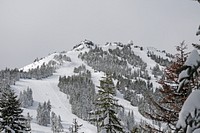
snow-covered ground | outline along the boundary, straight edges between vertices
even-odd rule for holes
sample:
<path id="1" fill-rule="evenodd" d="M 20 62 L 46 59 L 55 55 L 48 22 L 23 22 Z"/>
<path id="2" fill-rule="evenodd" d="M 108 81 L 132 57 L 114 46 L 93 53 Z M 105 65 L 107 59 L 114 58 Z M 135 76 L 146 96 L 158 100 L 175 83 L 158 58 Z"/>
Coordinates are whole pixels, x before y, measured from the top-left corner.
<path id="1" fill-rule="evenodd" d="M 29 113 L 33 118 L 31 125 L 32 129 L 32 133 L 48 133 L 52 132 L 51 129 L 50 125 L 47 127 L 41 126 L 36 123 L 37 108 L 39 103 L 50 100 L 52 107 L 52 111 L 56 114 L 61 116 L 62 122 L 65 132 L 67 132 L 73 121 L 76 118 L 79 124 L 83 124 L 83 125 L 80 130 L 80 132 L 89 133 L 96 133 L 96 127 L 92 125 L 88 122 L 81 119 L 71 113 L 71 106 L 69 103 L 69 97 L 65 94 L 59 91 L 58 84 L 59 75 L 60 76 L 69 76 L 75 74 L 73 73 L 74 67 L 78 67 L 83 64 L 87 67 L 87 69 L 91 71 L 92 77 L 92 79 L 95 84 L 95 85 L 99 85 L 99 81 L 100 79 L 104 74 L 101 72 L 96 72 L 90 67 L 85 64 L 82 60 L 77 57 L 81 50 L 82 52 L 89 50 L 86 48 L 82 48 L 80 49 L 82 50 L 77 49 L 84 46 L 79 46 L 79 47 L 71 51 L 63 53 L 62 54 L 67 56 L 71 58 L 71 62 L 67 61 L 60 65 L 56 71 L 52 76 L 45 79 L 40 80 L 30 79 L 21 79 L 13 86 L 12 87 L 16 92 L 18 94 L 21 92 L 19 91 L 26 90 L 28 86 L 32 89 L 33 93 L 34 104 L 33 106 L 28 108 L 24 108 L 24 115 L 26 115 L 29 111 Z M 144 120 L 151 122 L 145 118 L 138 112 L 138 108 L 131 105 L 128 101 L 124 100 L 122 95 L 118 92 L 116 97 L 119 101 L 119 104 L 124 106 L 126 112 L 127 111 L 134 111 L 135 118 L 137 122 L 141 122 L 139 121 Z M 59 54 L 61 53 L 54 53 L 38 61 L 24 67 L 24 68 L 21 69 L 27 71 L 30 69 L 38 67 L 36 66 L 40 66 L 44 63 L 48 63 L 51 59 L 52 61 L 54 56 Z M 135 51 L 134 49 L 135 54 L 140 56 L 148 65 L 148 70 L 149 72 L 151 67 L 155 66 L 155 62 L 151 60 L 148 56 L 147 58 L 146 52 L 142 51 L 136 49 Z M 104 49 L 106 49 L 105 46 Z"/>
<path id="2" fill-rule="evenodd" d="M 65 76 L 63 75 L 69 76 L 73 74 L 74 67 L 78 67 L 79 66 L 84 62 L 80 62 L 80 59 L 76 58 L 78 53 L 74 51 L 69 51 L 68 54 L 72 60 L 72 62 L 67 62 L 63 64 L 60 68 L 56 70 L 56 73 L 52 76 L 48 78 L 40 80 L 30 79 L 20 79 L 20 81 L 16 82 L 16 85 L 12 86 L 17 93 L 18 94 L 21 92 L 19 91 L 26 90 L 28 86 L 32 89 L 33 93 L 34 104 L 33 106 L 26 109 L 25 107 L 24 111 L 24 115 L 26 115 L 28 111 L 33 118 L 31 125 L 32 129 L 32 133 L 48 133 L 52 132 L 50 126 L 48 127 L 41 126 L 37 124 L 36 123 L 37 108 L 39 103 L 50 100 L 52 107 L 52 111 L 61 116 L 62 122 L 63 125 L 66 133 L 73 122 L 74 121 L 72 120 L 76 118 L 79 124 L 83 124 L 83 125 L 80 130 L 80 132 L 91 133 L 95 133 L 96 131 L 96 127 L 90 124 L 86 121 L 84 121 L 73 114 L 71 112 L 71 105 L 69 104 L 69 100 L 66 94 L 60 92 L 58 86 L 59 76 Z M 26 69 L 30 69 L 30 67 L 35 67 L 35 63 L 25 67 Z M 49 61 L 51 59 L 47 58 L 45 58 Z M 43 61 L 46 61 L 44 57 Z M 37 63 L 39 64 L 37 65 L 41 64 L 43 63 Z"/>

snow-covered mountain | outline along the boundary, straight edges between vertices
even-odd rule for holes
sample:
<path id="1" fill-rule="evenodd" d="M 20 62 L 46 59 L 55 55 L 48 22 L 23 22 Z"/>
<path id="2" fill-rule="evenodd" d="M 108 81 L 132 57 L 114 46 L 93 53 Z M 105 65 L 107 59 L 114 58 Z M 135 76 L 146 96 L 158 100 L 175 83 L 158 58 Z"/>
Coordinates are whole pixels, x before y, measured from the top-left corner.
<path id="1" fill-rule="evenodd" d="M 124 77 L 124 79 L 129 79 L 133 82 L 136 80 L 141 80 L 147 83 L 148 79 L 153 84 L 153 88 L 158 88 L 159 86 L 157 80 L 163 75 L 154 70 L 157 64 L 159 70 L 162 71 L 168 63 L 169 64 L 173 56 L 170 54 L 152 47 L 145 47 L 137 46 L 131 43 L 127 44 L 115 43 L 108 43 L 105 45 L 97 45 L 90 41 L 86 40 L 79 43 L 81 44 L 75 46 L 71 51 L 67 51 L 55 53 L 49 55 L 43 58 L 35 60 L 33 63 L 22 68 L 20 70 L 24 72 L 28 72 L 35 69 L 40 68 L 45 64 L 55 68 L 53 75 L 40 78 L 22 78 L 13 85 L 11 86 L 15 91 L 19 95 L 21 91 L 26 90 L 28 86 L 33 92 L 33 98 L 34 102 L 32 106 L 25 108 L 23 112 L 25 116 L 28 112 L 33 118 L 31 122 L 32 133 L 48 133 L 52 132 L 50 126 L 42 126 L 38 125 L 36 121 L 37 109 L 39 103 L 50 100 L 52 107 L 52 111 L 61 116 L 62 122 L 63 127 L 65 132 L 68 132 L 73 122 L 73 119 L 77 118 L 77 122 L 84 125 L 80 128 L 80 132 L 89 133 L 96 133 L 96 127 L 88 122 L 89 121 L 84 120 L 72 113 L 72 106 L 70 103 L 70 95 L 65 93 L 61 92 L 58 86 L 59 82 L 59 78 L 64 76 L 69 77 L 77 74 L 74 69 L 84 65 L 88 71 L 89 70 L 91 74 L 91 79 L 96 86 L 99 86 L 99 81 L 104 75 L 106 71 L 110 71 L 115 74 L 117 78 L 113 78 L 116 86 L 119 82 L 120 84 L 118 77 Z M 134 104 L 133 100 L 124 93 L 129 89 L 126 85 L 123 89 L 118 89 L 115 98 L 119 100 L 118 103 L 123 106 L 126 114 L 132 110 L 134 114 L 135 123 L 139 123 L 143 120 L 149 123 L 153 123 L 141 115 L 138 110 L 138 106 L 133 106 Z M 132 90 L 130 94 L 137 94 L 138 97 L 142 97 L 142 91 L 136 88 L 135 90 Z M 98 88 L 95 86 L 95 91 L 97 92 Z M 120 67 L 124 71 L 119 71 Z M 109 65 L 111 65 L 112 69 L 111 71 Z M 114 61 L 110 61 L 111 57 Z M 98 67 L 99 64 L 103 65 Z M 110 64 L 106 62 L 107 60 Z M 98 62 L 98 64 L 93 62 Z M 137 91 L 137 93 L 133 93 Z"/>

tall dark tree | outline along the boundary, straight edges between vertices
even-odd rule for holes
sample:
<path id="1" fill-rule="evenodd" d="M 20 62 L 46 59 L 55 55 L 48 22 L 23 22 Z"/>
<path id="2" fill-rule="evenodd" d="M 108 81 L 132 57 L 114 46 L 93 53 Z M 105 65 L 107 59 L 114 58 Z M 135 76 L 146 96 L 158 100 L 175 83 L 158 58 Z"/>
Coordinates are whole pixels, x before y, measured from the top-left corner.
<path id="1" fill-rule="evenodd" d="M 26 127 L 26 123 L 27 121 L 23 115 L 22 114 L 23 110 L 20 107 L 20 103 L 15 94 L 14 91 L 9 88 L 3 92 L 1 97 L 0 98 L 0 131 L 3 131 L 7 133 L 14 132 L 18 132 L 29 131 L 30 129 Z"/>
<path id="2" fill-rule="evenodd" d="M 200 90 L 199 92 L 200 80 L 199 72 L 200 64 L 200 56 L 197 50 L 198 48 L 200 51 L 200 45 L 198 44 L 193 44 L 193 45 L 196 49 L 192 51 L 191 52 L 183 66 L 179 75 L 179 85 L 178 92 L 179 92 L 183 91 L 186 86 L 191 88 L 193 91 L 190 92 L 190 94 L 184 103 L 181 110 L 179 114 L 179 119 L 176 126 L 176 133 L 183 133 L 181 132 L 187 133 L 191 133 L 196 132 L 194 133 L 200 132 L 200 107 L 199 100 Z M 198 31 L 196 35 L 199 35 L 200 31 L 200 27 L 199 27 Z"/>
<path id="3" fill-rule="evenodd" d="M 152 96 L 148 95 L 147 97 L 150 105 L 148 110 L 145 112 L 145 116 L 152 119 L 152 120 L 166 123 L 171 129 L 171 130 L 175 130 L 176 124 L 176 123 L 178 120 L 178 113 L 179 113 L 184 102 L 188 96 L 191 90 L 187 87 L 181 91 L 182 92 L 177 93 L 178 85 L 178 75 L 177 71 L 182 67 L 185 61 L 188 54 L 185 52 L 186 48 L 186 46 L 183 41 L 177 48 L 177 51 L 180 53 L 176 55 L 175 59 L 172 64 L 165 69 L 165 76 L 159 82 L 162 87 L 159 91 L 159 98 L 153 98 Z"/>
<path id="4" fill-rule="evenodd" d="M 119 119 L 117 116 L 117 109 L 120 108 L 121 108 L 121 106 L 117 104 L 117 100 L 112 96 L 116 94 L 116 90 L 112 79 L 110 75 L 107 74 L 101 81 L 100 79 L 100 84 L 96 101 L 96 110 L 94 110 L 93 114 L 95 114 L 95 117 L 92 119 L 97 122 L 98 132 L 102 133 L 106 132 L 107 133 L 113 133 L 117 132 L 122 133 L 124 132 Z"/>

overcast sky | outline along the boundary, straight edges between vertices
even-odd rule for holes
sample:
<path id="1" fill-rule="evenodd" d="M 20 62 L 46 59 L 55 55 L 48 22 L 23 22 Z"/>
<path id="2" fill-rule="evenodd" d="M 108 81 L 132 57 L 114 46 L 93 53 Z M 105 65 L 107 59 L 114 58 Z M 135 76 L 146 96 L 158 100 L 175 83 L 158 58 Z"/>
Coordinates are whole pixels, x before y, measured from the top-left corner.
<path id="1" fill-rule="evenodd" d="M 195 36 L 195 32 L 196 32 L 200 23 L 200 4 L 192 0 L 0 0 L 0 69 L 4 69 L 6 67 L 12 68 L 16 67 L 19 68 L 33 62 L 34 59 L 38 57 L 43 57 L 51 53 L 56 51 L 60 52 L 66 50 L 71 50 L 73 46 L 85 39 L 90 40 L 98 44 L 104 44 L 107 42 L 119 41 L 126 44 L 129 40 L 133 40 L 134 43 L 143 46 L 153 46 L 160 49 L 175 52 L 175 46 L 184 40 L 189 44 L 194 43 L 198 43 L 199 38 Z"/>

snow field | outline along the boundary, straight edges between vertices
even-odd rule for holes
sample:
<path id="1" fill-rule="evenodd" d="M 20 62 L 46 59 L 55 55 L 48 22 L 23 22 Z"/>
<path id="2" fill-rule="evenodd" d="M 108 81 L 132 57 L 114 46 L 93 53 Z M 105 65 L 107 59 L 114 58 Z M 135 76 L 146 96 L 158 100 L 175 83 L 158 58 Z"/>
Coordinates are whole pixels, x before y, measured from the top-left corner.
<path id="1" fill-rule="evenodd" d="M 71 62 L 65 62 L 56 69 L 56 71 L 52 76 L 45 79 L 40 80 L 30 79 L 22 79 L 16 83 L 16 85 L 11 87 L 16 91 L 17 95 L 22 91 L 27 89 L 28 86 L 32 89 L 34 102 L 33 106 L 24 109 L 24 113 L 25 117 L 28 111 L 33 118 L 31 125 L 32 127 L 32 133 L 48 133 L 52 132 L 50 125 L 47 127 L 41 126 L 36 123 L 36 119 L 37 111 L 38 104 L 50 100 L 52 107 L 52 111 L 57 115 L 61 116 L 62 123 L 64 127 L 64 131 L 67 132 L 73 121 L 76 118 L 79 124 L 84 124 L 81 128 L 80 132 L 89 133 L 96 133 L 96 127 L 81 119 L 71 113 L 71 106 L 69 103 L 69 96 L 59 91 L 58 84 L 59 80 L 59 76 L 70 76 L 74 74 L 73 72 L 74 68 L 85 64 L 87 70 L 91 71 L 93 83 L 97 86 L 99 86 L 99 81 L 101 77 L 105 76 L 103 72 L 98 72 L 94 70 L 86 64 L 80 59 L 79 60 L 78 55 L 82 52 L 89 51 L 84 47 L 80 50 L 74 49 L 74 50 L 61 54 L 65 55 L 71 58 Z M 138 124 L 142 119 L 150 123 L 152 122 L 143 117 L 138 111 L 138 107 L 133 106 L 127 101 L 123 99 L 123 95 L 118 92 L 115 98 L 119 100 L 118 103 L 123 106 L 126 112 L 133 111 L 135 119 Z M 49 61 L 53 60 L 54 56 L 60 53 L 54 53 L 38 61 L 26 66 L 20 70 L 28 71 L 30 69 L 37 68 L 37 66 L 41 66 L 44 62 L 46 65 Z M 142 51 L 138 49 L 133 48 L 134 53 L 142 58 L 142 60 L 148 64 L 147 71 L 152 71 L 149 69 L 155 66 L 155 62 L 148 57 L 145 51 Z M 109 45 L 102 48 L 104 49 L 108 49 Z M 155 78 L 154 84 L 157 84 Z M 96 92 L 99 90 L 96 86 Z M 117 46 L 112 46 L 113 49 Z"/>

